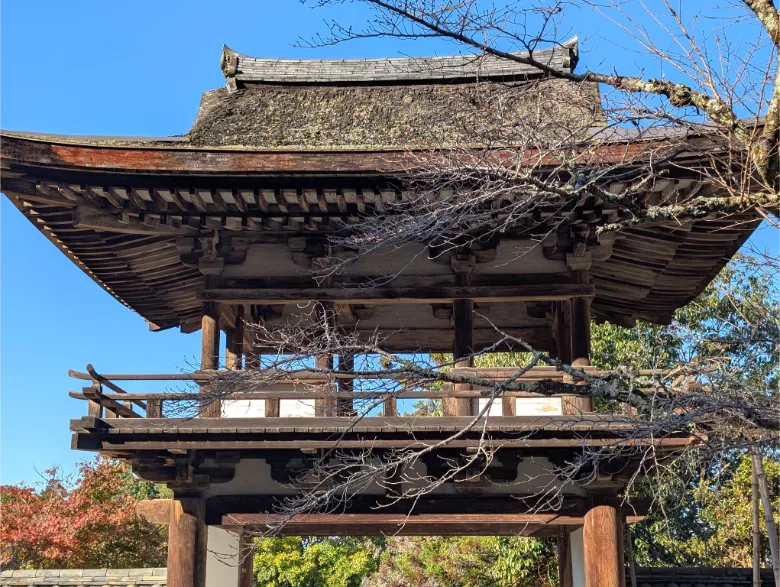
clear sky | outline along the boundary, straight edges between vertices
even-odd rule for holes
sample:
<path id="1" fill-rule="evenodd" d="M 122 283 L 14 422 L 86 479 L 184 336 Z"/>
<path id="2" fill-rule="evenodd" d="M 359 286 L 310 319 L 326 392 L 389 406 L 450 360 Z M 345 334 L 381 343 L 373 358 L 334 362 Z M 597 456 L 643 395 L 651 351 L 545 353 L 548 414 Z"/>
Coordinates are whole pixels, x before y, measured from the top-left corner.
<path id="1" fill-rule="evenodd" d="M 194 118 L 201 93 L 225 83 L 218 65 L 222 43 L 246 54 L 268 57 L 368 57 L 454 53 L 458 49 L 443 42 L 375 40 L 310 50 L 292 47 L 296 40 L 324 31 L 323 19 L 334 14 L 358 24 L 365 19 L 366 11 L 348 3 L 334 10 L 313 9 L 293 0 L 238 0 L 228 3 L 195 0 L 131 1 L 79 0 L 68 2 L 49 0 L 3 0 L 1 18 L 0 56 L 2 60 L 0 118 L 1 128 L 56 133 L 155 136 L 185 134 Z M 175 330 L 151 334 L 144 320 L 114 300 L 64 257 L 3 197 L 0 202 L 1 254 L 0 281 L 0 483 L 36 482 L 37 472 L 57 463 L 68 469 L 88 455 L 70 450 L 69 419 L 85 415 L 85 404 L 68 398 L 67 392 L 79 384 L 66 376 L 69 368 L 82 370 L 88 362 L 104 372 L 175 372 L 192 363 L 199 350 L 198 334 L 184 335 Z M 593 65 L 605 62 L 631 70 L 638 56 L 623 52 L 605 41 L 587 40 L 583 61 Z M 582 39 L 598 33 L 605 22 L 584 11 L 573 22 Z M 758 238 L 761 247 L 777 247 L 777 234 L 764 230 Z"/>

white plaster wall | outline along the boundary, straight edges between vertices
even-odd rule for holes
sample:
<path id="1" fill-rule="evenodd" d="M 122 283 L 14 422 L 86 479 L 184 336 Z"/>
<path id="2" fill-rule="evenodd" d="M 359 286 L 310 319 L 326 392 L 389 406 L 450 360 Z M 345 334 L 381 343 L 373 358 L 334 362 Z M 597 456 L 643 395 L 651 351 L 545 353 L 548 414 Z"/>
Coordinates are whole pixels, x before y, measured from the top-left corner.
<path id="1" fill-rule="evenodd" d="M 206 587 L 238 587 L 240 568 L 239 561 L 240 533 L 219 528 L 210 525 L 208 529 L 206 575 Z"/>
<path id="2" fill-rule="evenodd" d="M 583 496 L 587 494 L 585 488 L 569 483 L 562 483 L 552 472 L 554 467 L 546 457 L 529 457 L 518 464 L 517 481 L 504 483 L 485 483 L 477 490 L 484 495 L 528 495 L 540 492 L 549 493 L 559 491 L 566 495 L 578 495 Z M 297 493 L 296 488 L 278 483 L 271 478 L 270 466 L 262 459 L 243 459 L 237 464 L 234 478 L 227 483 L 212 484 L 205 492 L 205 498 L 220 495 L 289 495 Z M 420 487 L 425 484 L 426 469 L 422 462 L 417 461 L 407 472 L 410 483 L 404 483 L 408 490 L 415 484 L 413 480 L 418 479 Z M 476 488 L 459 483 L 448 483 L 436 488 L 432 493 L 447 495 L 458 494 L 467 487 L 473 492 Z M 365 495 L 382 495 L 385 491 L 376 483 L 360 492 Z M 501 459 L 499 451 L 497 458 Z"/>
<path id="3" fill-rule="evenodd" d="M 222 406 L 222 418 L 242 418 L 265 417 L 265 400 L 224 400 Z M 307 399 L 305 400 L 280 400 L 280 417 L 315 417 L 315 399 Z"/>
<path id="4" fill-rule="evenodd" d="M 516 416 L 531 416 L 544 415 L 549 416 L 558 415 L 562 415 L 562 399 L 555 397 L 531 397 L 527 398 L 516 398 L 515 409 Z M 489 413 L 490 416 L 500 416 L 503 414 L 501 398 L 495 400 L 491 406 Z M 487 404 L 488 398 L 478 398 L 478 410 L 481 411 Z"/>
<path id="5" fill-rule="evenodd" d="M 585 576 L 584 549 L 583 529 L 580 528 L 570 533 L 570 546 L 572 562 L 572 583 L 573 587 L 586 587 Z"/>

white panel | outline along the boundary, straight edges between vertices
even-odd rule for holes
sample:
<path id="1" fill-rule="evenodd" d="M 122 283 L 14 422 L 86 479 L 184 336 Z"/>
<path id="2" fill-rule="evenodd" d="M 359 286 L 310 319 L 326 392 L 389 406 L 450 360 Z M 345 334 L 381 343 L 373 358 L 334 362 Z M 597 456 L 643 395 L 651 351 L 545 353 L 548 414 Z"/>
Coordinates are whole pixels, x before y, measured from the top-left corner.
<path id="1" fill-rule="evenodd" d="M 583 530 L 584 529 L 580 528 L 570 533 L 570 548 L 572 563 L 572 583 L 573 587 L 586 587 L 585 576 L 584 547 Z"/>
<path id="2" fill-rule="evenodd" d="M 209 526 L 207 542 L 206 587 L 238 587 L 240 567 L 239 562 L 240 533 L 226 530 L 213 526 Z"/>
<path id="3" fill-rule="evenodd" d="M 265 400 L 223 400 L 222 405 L 222 418 L 240 418 L 265 417 Z"/>
<path id="4" fill-rule="evenodd" d="M 244 418 L 265 417 L 265 400 L 224 400 L 222 408 L 222 418 Z M 315 399 L 308 399 L 306 400 L 280 400 L 280 417 L 315 417 Z"/>
<path id="5" fill-rule="evenodd" d="M 502 416 L 502 399 L 497 397 L 493 402 L 488 413 L 489 416 Z M 476 413 L 481 413 L 489 401 L 488 398 L 480 398 L 477 400 L 478 404 L 478 412 Z"/>
<path id="6" fill-rule="evenodd" d="M 518 416 L 553 415 L 562 415 L 562 399 L 559 397 L 531 397 L 527 398 L 516 398 L 515 413 Z"/>
<path id="7" fill-rule="evenodd" d="M 280 400 L 280 417 L 315 417 L 315 399 L 310 399 L 308 400 Z"/>

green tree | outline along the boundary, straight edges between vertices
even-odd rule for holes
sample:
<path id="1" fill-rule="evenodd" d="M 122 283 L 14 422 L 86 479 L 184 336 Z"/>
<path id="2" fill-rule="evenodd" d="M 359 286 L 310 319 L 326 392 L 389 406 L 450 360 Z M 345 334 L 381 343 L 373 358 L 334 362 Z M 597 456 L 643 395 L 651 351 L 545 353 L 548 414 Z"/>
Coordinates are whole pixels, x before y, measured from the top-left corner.
<path id="1" fill-rule="evenodd" d="M 426 537 L 422 538 L 388 538 L 387 549 L 382 555 L 379 571 L 367 580 L 368 587 L 411 587 L 415 586 L 436 587 L 500 587 L 531 587 L 552 586 L 557 584 L 557 564 L 555 559 L 553 543 L 549 540 L 540 540 L 521 537 Z"/>
<path id="2" fill-rule="evenodd" d="M 319 538 L 284 537 L 280 538 L 264 538 L 256 541 L 253 563 L 256 584 L 271 587 L 358 587 L 363 579 L 377 570 L 380 553 L 384 544 L 383 539 L 353 538 Z"/>

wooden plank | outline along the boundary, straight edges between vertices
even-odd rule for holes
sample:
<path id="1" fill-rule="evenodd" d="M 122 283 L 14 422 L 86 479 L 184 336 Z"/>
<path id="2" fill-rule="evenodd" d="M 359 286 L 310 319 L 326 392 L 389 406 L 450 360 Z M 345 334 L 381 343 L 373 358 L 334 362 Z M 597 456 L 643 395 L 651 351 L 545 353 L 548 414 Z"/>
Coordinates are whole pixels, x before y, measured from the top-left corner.
<path id="1" fill-rule="evenodd" d="M 197 299 L 206 302 L 210 301 L 234 304 L 258 304 L 265 305 L 298 304 L 304 301 L 336 302 L 343 301 L 353 304 L 406 304 L 451 303 L 458 299 L 471 299 L 478 302 L 488 303 L 528 301 L 548 301 L 593 296 L 596 288 L 590 284 L 539 284 L 535 285 L 501 286 L 462 286 L 383 288 L 368 289 L 364 288 L 229 288 L 206 288 L 197 293 Z"/>

